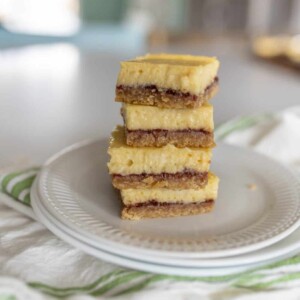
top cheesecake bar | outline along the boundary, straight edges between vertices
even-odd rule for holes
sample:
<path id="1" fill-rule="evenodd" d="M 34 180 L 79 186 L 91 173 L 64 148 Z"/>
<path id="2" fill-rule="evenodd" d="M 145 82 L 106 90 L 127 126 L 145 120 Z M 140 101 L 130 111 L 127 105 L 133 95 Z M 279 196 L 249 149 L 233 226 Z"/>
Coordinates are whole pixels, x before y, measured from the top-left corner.
<path id="1" fill-rule="evenodd" d="M 121 62 L 121 69 L 117 80 L 116 93 L 116 101 L 134 104 L 156 106 L 163 108 L 195 108 L 199 107 L 215 95 L 218 89 L 218 79 L 217 74 L 219 66 L 219 61 L 213 57 L 184 55 L 162 54 L 148 54 L 129 61 Z"/>

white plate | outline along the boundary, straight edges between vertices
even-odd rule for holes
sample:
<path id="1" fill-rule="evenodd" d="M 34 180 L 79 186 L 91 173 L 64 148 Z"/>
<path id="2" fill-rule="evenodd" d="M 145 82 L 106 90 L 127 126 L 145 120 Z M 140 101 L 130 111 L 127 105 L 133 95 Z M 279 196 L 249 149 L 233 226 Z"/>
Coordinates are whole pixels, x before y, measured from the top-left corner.
<path id="1" fill-rule="evenodd" d="M 141 255 L 130 255 L 126 257 L 127 259 L 132 260 L 131 259 L 148 263 L 182 268 L 200 268 L 204 275 L 207 268 L 223 269 L 218 274 L 226 274 L 223 268 L 234 271 L 235 270 L 241 270 L 233 268 L 234 267 L 243 266 L 248 268 L 252 268 L 269 263 L 271 263 L 298 253 L 300 249 L 300 229 L 298 228 L 289 236 L 277 243 L 259 250 L 251 252 L 246 254 L 222 258 L 206 259 L 193 258 L 191 259 L 183 259 L 179 258 Z M 37 213 L 40 217 L 40 220 L 43 222 L 46 217 L 50 223 L 50 227 L 46 225 L 51 230 L 52 227 L 56 227 L 55 234 L 56 234 L 63 239 L 66 235 L 76 240 L 76 244 L 72 243 L 71 244 L 84 250 L 86 245 L 93 248 L 99 249 L 98 257 L 102 253 L 109 253 L 115 255 L 114 249 L 108 249 L 106 251 L 101 248 L 90 239 L 71 230 L 49 213 L 42 203 L 38 190 L 38 178 L 37 178 L 31 190 L 31 195 L 33 207 L 37 207 Z M 60 229 L 57 234 L 57 228 L 61 228 Z M 59 234 L 62 230 L 63 235 Z M 90 255 L 97 252 L 93 251 Z M 117 255 L 118 256 L 124 257 L 124 255 Z M 79 246 L 84 244 L 83 248 Z M 101 258 L 105 260 L 105 256 Z M 71 240 L 68 239 L 67 242 Z"/>
<path id="2" fill-rule="evenodd" d="M 113 189 L 107 172 L 106 163 L 108 159 L 106 154 L 107 142 L 103 141 L 81 143 L 70 147 L 50 159 L 43 169 L 40 175 L 39 190 L 43 203 L 49 212 L 69 228 L 98 244 L 101 249 L 108 250 L 113 249 L 114 253 L 135 256 L 141 254 L 150 255 L 198 258 L 219 257 L 240 254 L 262 248 L 277 242 L 291 233 L 299 226 L 300 207 L 299 190 L 299 182 L 294 173 L 272 160 L 248 150 L 226 145 L 219 145 L 214 152 L 213 164 L 212 168 L 221 178 L 220 194 L 214 210 L 211 214 L 186 217 L 136 221 L 138 222 L 120 220 L 120 203 L 117 191 Z M 247 188 L 247 184 L 257 184 L 257 190 L 253 191 Z"/>
<path id="3" fill-rule="evenodd" d="M 121 256 L 102 250 L 80 240 L 81 236 L 76 237 L 63 230 L 65 229 L 64 225 L 56 221 L 43 205 L 38 194 L 37 189 L 32 189 L 31 193 L 32 205 L 36 214 L 36 215 L 43 224 L 56 235 L 68 243 L 76 247 L 93 256 L 111 263 L 125 267 L 148 272 L 181 276 L 206 276 L 223 276 L 232 275 L 252 270 L 271 263 L 277 262 L 278 260 L 286 258 L 286 256 L 277 257 L 276 259 L 245 266 L 226 267 L 218 268 L 190 268 L 162 265 L 164 264 L 157 264 L 149 263 Z"/>

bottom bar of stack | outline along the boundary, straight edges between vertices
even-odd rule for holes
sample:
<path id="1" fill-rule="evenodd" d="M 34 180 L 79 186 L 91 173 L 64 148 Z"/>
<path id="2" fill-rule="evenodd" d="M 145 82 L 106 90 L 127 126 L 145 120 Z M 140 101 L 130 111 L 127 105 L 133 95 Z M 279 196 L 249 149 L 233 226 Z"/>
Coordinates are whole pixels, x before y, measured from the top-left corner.
<path id="1" fill-rule="evenodd" d="M 111 174 L 114 187 L 120 190 L 124 207 L 121 215 L 123 219 L 135 220 L 145 218 L 169 217 L 191 215 L 209 212 L 214 207 L 214 203 L 217 196 L 219 179 L 209 171 L 212 152 L 210 148 L 192 148 L 188 147 L 180 148 L 170 144 L 162 147 L 132 147 L 126 144 L 126 140 L 124 127 L 118 126 L 112 135 L 108 152 L 111 158 L 108 164 L 109 172 Z"/>
<path id="2" fill-rule="evenodd" d="M 146 218 L 173 217 L 180 216 L 192 215 L 210 212 L 213 209 L 218 190 L 218 184 L 219 180 L 218 177 L 209 172 L 207 185 L 203 188 L 199 189 L 194 189 L 174 190 L 162 188 L 158 189 L 125 189 L 121 190 L 121 195 L 124 206 L 122 210 L 122 219 L 135 220 Z"/>

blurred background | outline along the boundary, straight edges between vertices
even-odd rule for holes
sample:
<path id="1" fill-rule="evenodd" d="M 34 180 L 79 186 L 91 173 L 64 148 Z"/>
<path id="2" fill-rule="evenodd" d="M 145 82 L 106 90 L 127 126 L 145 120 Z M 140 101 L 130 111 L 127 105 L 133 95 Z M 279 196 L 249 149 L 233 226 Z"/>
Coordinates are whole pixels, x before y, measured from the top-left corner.
<path id="1" fill-rule="evenodd" d="M 233 38 L 248 39 L 256 35 L 295 34 L 300 33 L 300 0 L 294 0 L 172 0 L 112 0 L 108 1 L 104 0 L 0 0 L 0 48 L 37 44 L 68 42 L 81 48 L 123 52 L 138 52 L 146 50 L 156 45 L 183 42 L 196 42 L 203 38 Z"/>
<path id="2" fill-rule="evenodd" d="M 0 142 L 4 158 L 14 160 L 16 156 L 33 155 L 39 162 L 64 146 L 84 138 L 108 134 L 117 122 L 121 122 L 119 114 L 119 105 L 113 102 L 115 83 L 119 68 L 119 61 L 149 52 L 165 52 L 217 56 L 221 62 L 220 76 L 221 90 L 213 101 L 215 109 L 215 121 L 217 125 L 239 116 L 275 111 L 299 104 L 300 98 L 299 72 L 300 54 L 300 0 L 114 0 L 0 0 L 0 121 Z"/>

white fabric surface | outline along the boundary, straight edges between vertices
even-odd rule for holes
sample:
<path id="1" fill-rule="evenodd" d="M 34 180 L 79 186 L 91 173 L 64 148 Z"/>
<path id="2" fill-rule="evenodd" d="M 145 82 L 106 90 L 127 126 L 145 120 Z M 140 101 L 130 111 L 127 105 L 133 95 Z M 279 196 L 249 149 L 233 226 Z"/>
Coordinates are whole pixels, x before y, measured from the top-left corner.
<path id="1" fill-rule="evenodd" d="M 264 154 L 292 167 L 300 169 L 300 107 L 294 107 L 286 110 L 272 118 L 269 119 L 245 130 L 233 132 L 224 139 L 225 142 L 236 145 L 251 148 L 256 151 Z"/>

